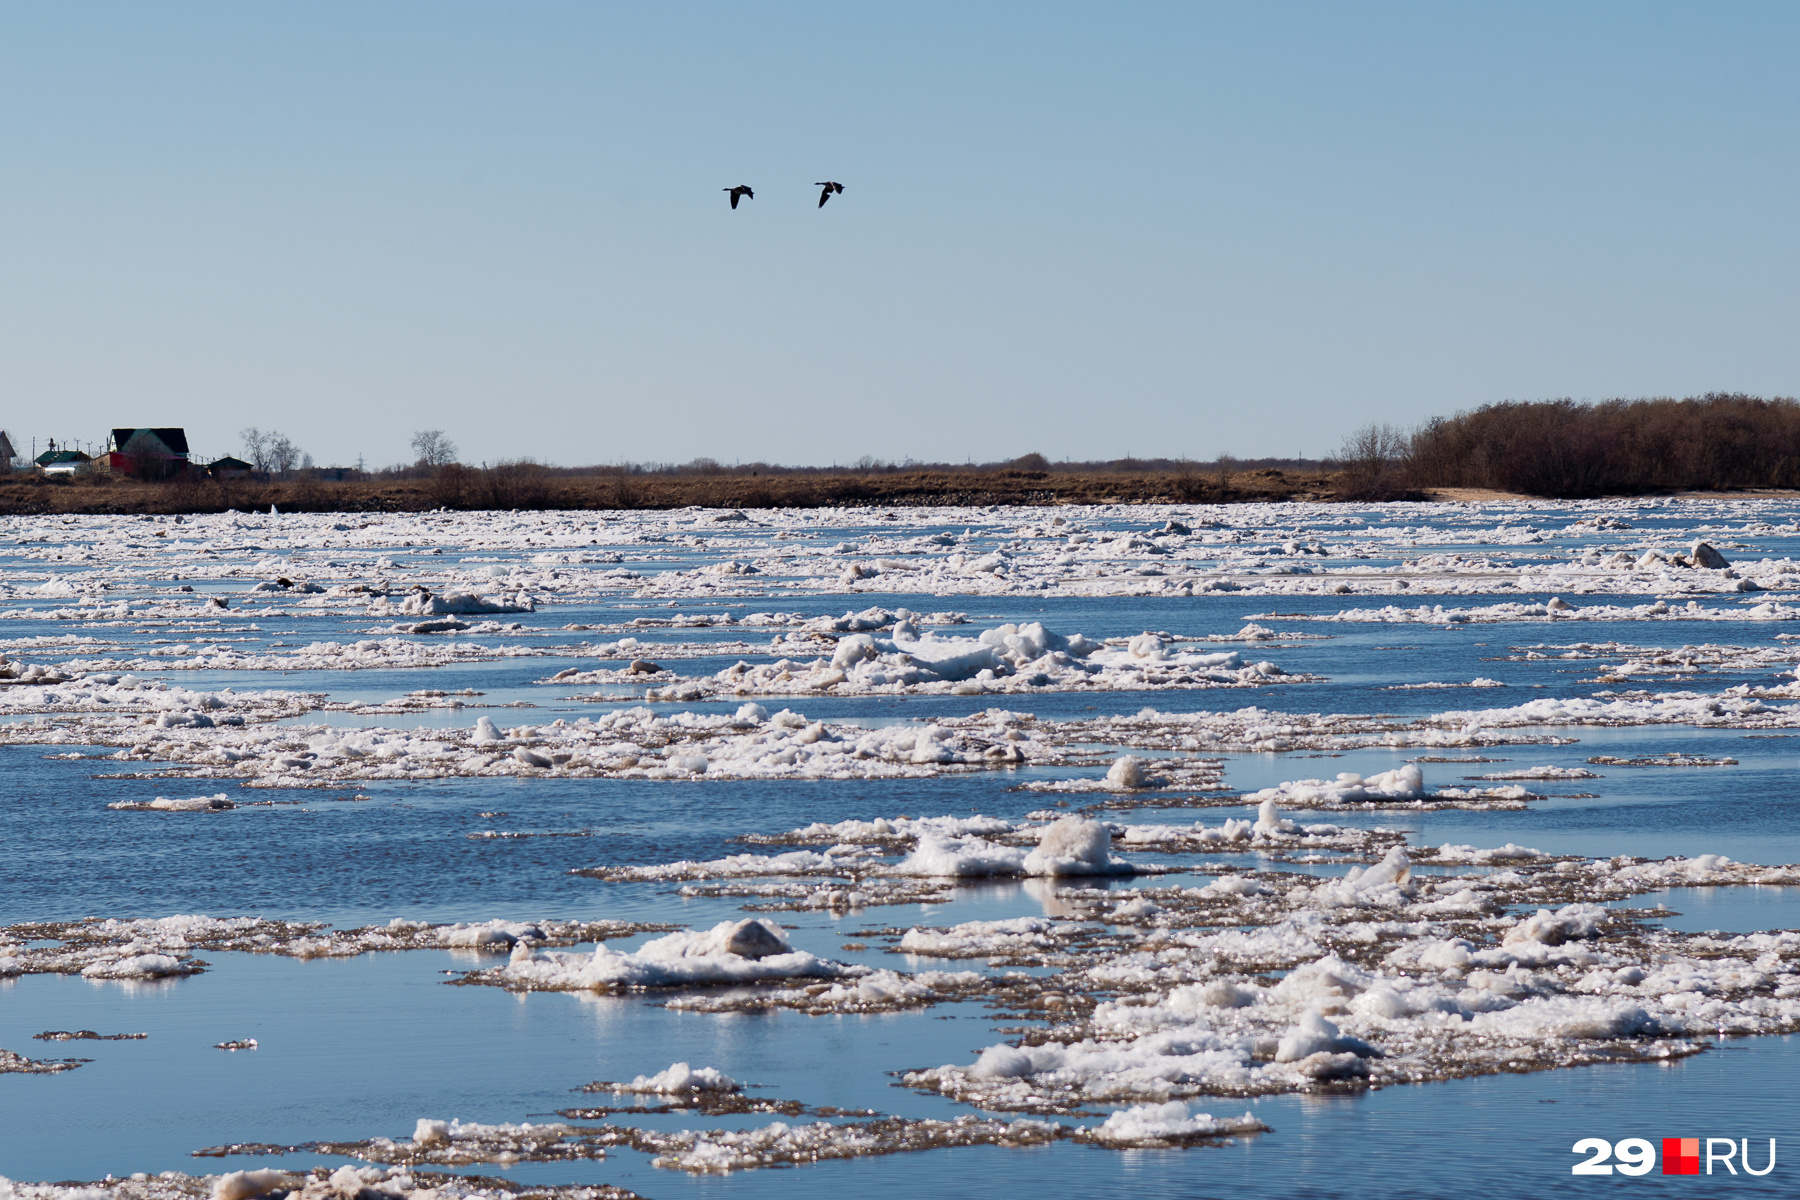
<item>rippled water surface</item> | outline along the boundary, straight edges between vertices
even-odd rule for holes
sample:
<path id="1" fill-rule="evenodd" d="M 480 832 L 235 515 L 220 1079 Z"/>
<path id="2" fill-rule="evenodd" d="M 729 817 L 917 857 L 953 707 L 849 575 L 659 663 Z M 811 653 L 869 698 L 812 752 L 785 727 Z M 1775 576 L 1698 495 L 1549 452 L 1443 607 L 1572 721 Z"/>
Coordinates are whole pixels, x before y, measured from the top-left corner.
<path id="1" fill-rule="evenodd" d="M 11 607 L 0 633 L 8 657 L 80 673 L 122 669 L 197 693 L 282 691 L 312 698 L 274 719 L 292 727 L 468 732 L 483 714 L 504 727 L 594 717 L 641 703 L 642 684 L 596 691 L 546 683 L 557 670 L 618 666 L 681 644 L 681 675 L 705 679 L 748 655 L 707 644 L 767 643 L 775 628 L 644 626 L 628 651 L 592 652 L 636 618 L 763 611 L 830 617 L 870 605 L 967 614 L 946 636 L 1029 620 L 1092 638 L 1234 635 L 1253 616 L 1275 635 L 1244 650 L 1312 681 L 1219 689 L 807 695 L 762 700 L 831 724 L 914 728 L 999 707 L 1054 721 L 1160 713 L 1348 713 L 1401 721 L 1565 698 L 1746 689 L 1790 705 L 1800 622 L 1737 619 L 1757 602 L 1788 602 L 1770 566 L 1765 591 L 1626 589 L 1581 603 L 1697 605 L 1693 620 L 1366 622 L 1328 619 L 1357 608 L 1542 604 L 1544 574 L 1594 552 L 1680 548 L 1704 532 L 1740 562 L 1785 562 L 1800 549 L 1792 508 L 1745 503 L 1704 510 L 1645 506 L 1267 511 L 1228 543 L 1233 513 L 1151 559 L 1167 581 L 1188 552 L 1192 572 L 1237 578 L 1239 592 L 1067 594 L 1068 586 L 890 589 L 871 596 L 836 582 L 841 560 L 876 561 L 883 539 L 957 537 L 965 555 L 1010 553 L 1018 580 L 1051 562 L 1065 535 L 1015 529 L 1048 517 L 982 512 L 790 525 L 795 537 L 699 526 L 696 544 L 606 537 L 607 523 L 571 520 L 561 544 L 477 529 L 441 555 L 420 554 L 424 536 L 363 531 L 342 545 L 258 516 L 231 528 L 184 524 L 185 554 L 77 523 L 15 524 L 0 561 Z M 961 1062 L 1019 1030 L 979 1001 L 868 1015 L 675 1012 L 643 994 L 528 993 L 452 984 L 461 972 L 507 961 L 471 950 L 415 950 L 309 961 L 225 950 L 188 978 L 107 980 L 53 973 L 0 979 L 0 1047 L 32 1057 L 91 1060 L 59 1075 L 0 1074 L 0 1175 L 34 1181 L 344 1162 L 341 1157 L 195 1159 L 203 1146 L 408 1136 L 420 1116 L 497 1123 L 540 1119 L 584 1100 L 571 1089 L 687 1061 L 718 1067 L 765 1095 L 912 1117 L 954 1118 L 972 1107 L 898 1084 L 896 1072 Z M 734 839 L 856 818 L 984 814 L 1008 820 L 1105 796 L 1025 790 L 1024 784 L 1099 778 L 1125 738 L 1083 765 L 1018 764 L 891 778 L 457 776 L 326 780 L 325 787 L 265 786 L 269 778 L 175 779 L 176 765 L 79 740 L 85 727 L 47 704 L 6 709 L 8 744 L 0 746 L 0 924 L 199 913 L 365 926 L 400 918 L 436 922 L 622 919 L 705 927 L 744 916 L 743 898 L 682 896 L 680 882 L 606 882 L 571 870 L 712 859 L 753 849 Z M 1328 1196 L 1572 1195 L 1685 1182 L 1570 1177 L 1577 1137 L 1800 1137 L 1800 1037 L 1715 1038 L 1695 1057 L 1297 1095 L 1200 1097 L 1198 1110 L 1258 1115 L 1271 1131 L 1194 1149 L 968 1148 L 710 1176 L 652 1167 L 646 1154 L 620 1149 L 601 1161 L 467 1167 L 531 1184 L 615 1183 L 652 1197 L 883 1195 Z M 1222 751 L 1222 798 L 1345 771 L 1369 776 L 1423 758 L 1430 786 L 1484 786 L 1478 775 L 1545 766 L 1592 771 L 1592 778 L 1534 781 L 1524 808 L 1370 809 L 1294 815 L 1351 828 L 1399 830 L 1410 845 L 1518 846 L 1585 859 L 1724 856 L 1742 863 L 1800 864 L 1800 719 L 1794 727 L 1637 723 L 1530 728 L 1561 744 Z M 631 569 L 639 580 L 540 590 L 531 609 L 490 618 L 513 629 L 413 635 L 357 603 L 309 610 L 253 586 L 284 571 L 329 582 L 385 576 L 392 588 L 445 571 L 539 584 L 552 548 L 568 574 Z M 941 900 L 845 912 L 775 912 L 795 947 L 838 961 L 909 971 L 942 968 L 856 931 L 1059 914 L 1055 882 L 965 879 Z M 1690 886 L 1609 901 L 1683 933 L 1800 930 L 1800 886 Z M 228 644 L 250 656 L 391 637 L 434 648 L 452 639 L 532 654 L 402 669 L 361 664 L 192 668 L 174 647 Z M 1130 850 L 1183 873 L 1155 880 L 1197 887 L 1219 872 L 1274 867 L 1315 882 L 1349 872 L 1349 858 L 1278 864 L 1248 849 L 1214 854 Z M 1632 649 L 1711 644 L 1739 651 L 1729 662 L 1602 680 Z M 1199 809 L 1151 800 L 1105 819 L 1182 825 L 1257 817 L 1254 803 Z M 1120 509 L 1083 514 L 1082 527 L 1148 537 L 1184 509 L 1148 515 Z M 108 804 L 221 792 L 239 807 L 206 813 L 115 810 Z M 1785 1163 L 1770 1177 L 1707 1180 L 1711 1195 L 1794 1195 L 1796 1175 Z M 1427 553 L 1494 561 L 1431 575 L 1454 583 L 1395 590 Z M 761 574 L 720 576 L 716 594 L 675 586 L 718 562 L 756 558 Z M 190 580 L 182 605 L 225 596 L 229 612 L 129 610 Z M 650 1128 L 750 1128 L 772 1117 L 635 1117 Z M 358 712 L 419 691 L 470 693 L 464 705 Z M 53 1029 L 148 1033 L 144 1040 L 45 1043 L 32 1035 Z M 1308 535 L 1334 552 L 1293 575 L 1270 573 Z M 1313 567 L 1380 579 L 1379 589 L 1334 593 Z M 670 711 L 729 715 L 744 701 L 735 695 L 664 706 Z M 1608 765 L 1675 753 L 1719 766 Z M 693 513 L 639 538 L 696 534 Z M 582 566 L 586 535 L 619 559 Z M 1619 513 L 1630 531 L 1571 524 Z M 1148 551 L 1108 558 L 1123 579 Z M 579 836 L 477 839 L 490 830 Z M 819 566 L 837 542 L 864 546 Z"/>

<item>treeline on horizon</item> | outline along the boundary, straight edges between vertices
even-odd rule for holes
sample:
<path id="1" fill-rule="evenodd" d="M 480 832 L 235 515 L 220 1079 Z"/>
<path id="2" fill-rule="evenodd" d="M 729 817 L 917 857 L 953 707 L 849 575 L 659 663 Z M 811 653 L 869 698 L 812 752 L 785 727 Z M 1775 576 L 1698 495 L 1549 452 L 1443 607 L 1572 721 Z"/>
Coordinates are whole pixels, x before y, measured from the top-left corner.
<path id="1" fill-rule="evenodd" d="M 1373 491 L 1457 487 L 1490 489 L 1553 498 L 1585 498 L 1673 491 L 1800 487 L 1800 402 L 1792 398 L 1761 398 L 1738 393 L 1713 393 L 1681 400 L 1661 398 L 1579 403 L 1569 400 L 1494 403 L 1451 416 L 1430 419 L 1406 436 L 1372 426 L 1351 437 L 1339 458 L 1360 488 Z"/>
<path id="2" fill-rule="evenodd" d="M 1368 425 L 1351 436 L 1333 458 L 1124 458 L 1100 461 L 1053 461 L 1038 453 L 982 463 L 893 462 L 867 457 L 839 466 L 790 466 L 763 462 L 724 464 L 706 457 L 683 463 L 626 463 L 608 466 L 564 467 L 523 460 L 474 467 L 458 464 L 389 468 L 372 479 L 424 479 L 447 507 L 471 507 L 541 491 L 556 479 L 608 480 L 622 508 L 662 490 L 657 481 L 713 485 L 744 497 L 742 504 L 805 502 L 809 481 L 837 501 L 861 499 L 847 479 L 869 480 L 868 499 L 915 489 L 899 486 L 902 478 L 958 491 L 1005 485 L 1009 492 L 1041 480 L 1048 491 L 1065 492 L 1075 480 L 1163 480 L 1170 498 L 1192 502 L 1260 498 L 1284 477 L 1290 493 L 1319 487 L 1318 476 L 1335 475 L 1330 489 L 1339 499 L 1421 499 L 1426 488 L 1476 488 L 1552 498 L 1586 498 L 1693 490 L 1800 487 L 1800 399 L 1713 392 L 1698 397 L 1500 402 L 1427 421 L 1409 432 L 1390 426 Z"/>
<path id="3" fill-rule="evenodd" d="M 788 465 L 760 461 L 726 464 L 705 456 L 681 463 L 653 462 L 562 466 L 525 458 L 477 466 L 465 463 L 400 465 L 368 471 L 365 477 L 374 480 L 431 479 L 447 466 L 464 470 L 516 470 L 523 465 L 551 478 L 644 478 L 687 479 L 717 477 L 747 478 L 834 477 L 853 475 L 889 476 L 917 474 L 1033 479 L 1061 475 L 1232 475 L 1268 470 L 1315 472 L 1335 469 L 1335 460 L 1288 457 L 1239 458 L 1226 454 L 1212 460 L 1125 457 L 1111 460 L 1053 461 L 1036 452 L 1017 457 L 977 463 L 920 462 L 912 459 L 889 461 L 866 456 L 849 463 L 826 465 Z"/>

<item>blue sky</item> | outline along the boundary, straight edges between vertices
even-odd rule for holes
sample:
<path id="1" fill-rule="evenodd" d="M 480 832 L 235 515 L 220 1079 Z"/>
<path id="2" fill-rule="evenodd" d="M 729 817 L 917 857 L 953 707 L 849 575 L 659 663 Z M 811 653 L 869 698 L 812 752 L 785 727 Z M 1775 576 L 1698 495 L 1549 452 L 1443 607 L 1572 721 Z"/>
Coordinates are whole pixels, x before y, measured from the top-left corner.
<path id="1" fill-rule="evenodd" d="M 198 453 L 228 453 L 243 425 L 283 430 L 321 462 L 398 462 L 414 429 L 442 427 L 472 462 L 530 455 L 550 461 L 963 459 L 1325 454 L 1366 421 L 1406 423 L 1495 400 L 1800 391 L 1795 197 L 1800 178 L 1800 6 L 1789 4 L 864 4 L 314 3 L 10 4 L 0 8 L 0 426 L 19 436 L 99 438 L 114 424 L 184 424 Z M 720 189 L 741 182 L 758 194 L 733 213 Z M 816 179 L 848 188 L 819 211 Z"/>

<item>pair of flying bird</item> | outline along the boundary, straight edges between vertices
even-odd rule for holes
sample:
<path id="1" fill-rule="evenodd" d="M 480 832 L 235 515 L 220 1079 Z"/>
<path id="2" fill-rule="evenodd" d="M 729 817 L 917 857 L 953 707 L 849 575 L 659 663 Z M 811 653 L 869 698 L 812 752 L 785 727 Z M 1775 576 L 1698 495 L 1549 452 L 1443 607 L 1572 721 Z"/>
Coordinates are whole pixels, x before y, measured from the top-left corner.
<path id="1" fill-rule="evenodd" d="M 818 206 L 822 208 L 833 194 L 841 194 L 844 190 L 843 184 L 831 181 L 821 181 L 814 184 L 822 188 Z M 731 209 L 736 209 L 740 199 L 746 197 L 754 199 L 754 192 L 747 184 L 724 189 L 729 195 Z"/>

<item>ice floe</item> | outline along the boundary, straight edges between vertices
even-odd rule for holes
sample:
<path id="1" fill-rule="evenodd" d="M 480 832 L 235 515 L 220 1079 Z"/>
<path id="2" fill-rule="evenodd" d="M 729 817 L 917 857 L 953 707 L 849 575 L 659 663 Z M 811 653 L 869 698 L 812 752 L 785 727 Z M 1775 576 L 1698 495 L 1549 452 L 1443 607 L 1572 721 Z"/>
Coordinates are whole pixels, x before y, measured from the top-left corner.
<path id="1" fill-rule="evenodd" d="M 590 954 L 535 950 L 521 943 L 504 967 L 464 975 L 465 983 L 488 983 L 522 991 L 614 991 L 699 985 L 730 984 L 802 978 L 850 978 L 869 972 L 869 968 L 827 961 L 793 947 L 779 928 L 765 919 L 752 918 L 722 922 L 705 932 L 679 931 L 647 942 L 636 951 L 621 952 L 601 944 Z"/>
<path id="2" fill-rule="evenodd" d="M 333 930 L 320 923 L 292 922 L 250 917 L 175 916 L 158 918 L 31 922 L 0 928 L 0 977 L 25 974 L 78 974 L 97 979 L 141 979 L 193 975 L 207 969 L 197 951 L 229 951 L 273 954 L 302 959 L 350 957 L 372 952 L 435 949 L 469 949 L 508 954 L 517 946 L 566 946 L 674 929 L 667 923 L 550 920 L 436 924 L 397 917 L 385 925 Z M 27 946 L 29 942 L 56 944 Z"/>

